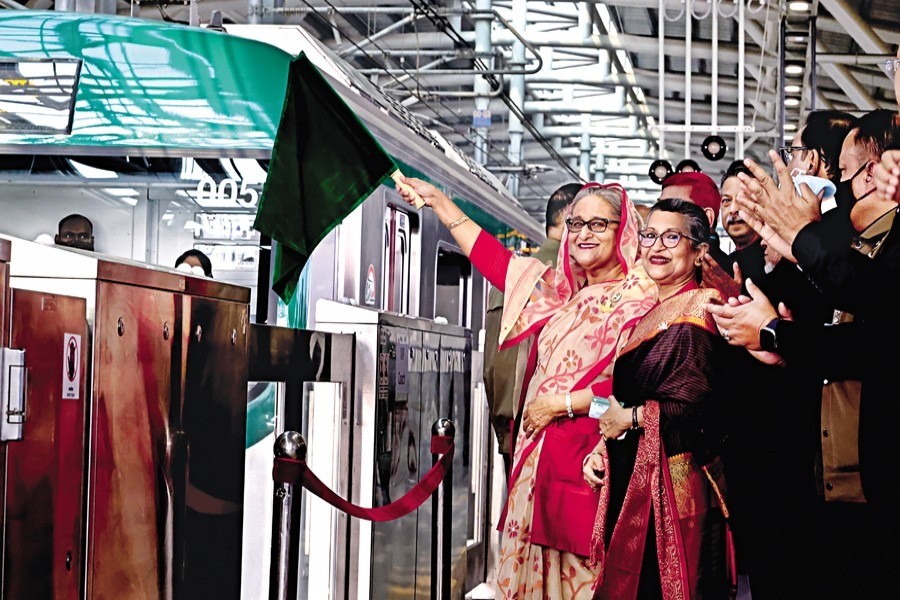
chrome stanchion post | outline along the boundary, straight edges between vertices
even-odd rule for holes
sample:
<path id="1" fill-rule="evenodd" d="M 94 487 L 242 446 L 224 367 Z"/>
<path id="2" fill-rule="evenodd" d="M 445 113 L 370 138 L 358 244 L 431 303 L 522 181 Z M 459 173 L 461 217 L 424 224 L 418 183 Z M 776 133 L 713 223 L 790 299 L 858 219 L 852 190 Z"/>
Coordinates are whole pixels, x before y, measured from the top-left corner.
<path id="1" fill-rule="evenodd" d="M 452 527 L 451 520 L 453 471 L 451 462 L 444 479 L 439 485 L 433 496 L 432 505 L 432 539 L 431 566 L 432 570 L 431 585 L 431 598 L 438 600 L 446 600 L 450 599 L 451 579 L 450 573 L 451 567 L 451 539 Z M 433 423 L 432 436 L 446 436 L 452 439 L 455 435 L 455 427 L 452 421 L 442 418 Z M 439 459 L 438 454 L 432 454 L 432 464 L 435 465 Z"/>
<path id="2" fill-rule="evenodd" d="M 288 600 L 291 588 L 296 597 L 297 583 L 296 572 L 292 573 L 291 548 L 291 535 L 293 508 L 295 494 L 294 485 L 286 483 L 274 482 L 272 547 L 269 594 L 270 600 Z M 278 436 L 274 445 L 275 458 L 285 458 L 306 461 L 307 447 L 304 439 L 298 432 L 288 431 Z M 298 503 L 297 516 L 299 520 L 300 511 Z M 293 561 L 294 571 L 297 561 Z M 300 497 L 299 491 L 295 496 Z"/>

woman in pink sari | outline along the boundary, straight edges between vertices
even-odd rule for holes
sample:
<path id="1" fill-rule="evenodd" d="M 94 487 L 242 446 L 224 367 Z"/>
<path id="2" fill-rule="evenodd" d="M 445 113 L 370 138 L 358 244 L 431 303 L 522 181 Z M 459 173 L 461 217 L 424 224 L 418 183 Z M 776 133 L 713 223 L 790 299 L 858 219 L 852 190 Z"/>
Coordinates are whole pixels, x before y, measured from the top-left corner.
<path id="1" fill-rule="evenodd" d="M 655 287 L 636 263 L 638 246 L 636 213 L 620 185 L 588 184 L 573 201 L 556 269 L 534 259 L 515 257 L 461 212 L 443 193 L 426 183 L 412 178 L 406 181 L 429 204 L 479 271 L 505 294 L 499 341 L 504 348 L 536 335 L 523 388 L 522 425 L 516 439 L 509 493 L 501 525 L 503 534 L 498 581 L 503 599 L 582 598 L 590 594 L 599 569 L 590 565 L 591 535 L 600 495 L 585 487 L 581 477 L 581 458 L 601 440 L 596 420 L 588 417 L 593 395 L 610 395 L 613 361 L 629 330 L 656 301 Z M 407 201 L 411 201 L 409 193 L 399 190 Z"/>

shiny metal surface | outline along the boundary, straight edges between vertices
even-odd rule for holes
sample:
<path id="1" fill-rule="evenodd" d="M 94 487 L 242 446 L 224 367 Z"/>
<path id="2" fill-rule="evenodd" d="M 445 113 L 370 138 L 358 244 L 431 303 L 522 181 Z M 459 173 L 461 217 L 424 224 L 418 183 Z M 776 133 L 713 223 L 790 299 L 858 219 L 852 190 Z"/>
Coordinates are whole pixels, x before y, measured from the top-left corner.
<path id="1" fill-rule="evenodd" d="M 469 476 L 469 404 L 471 393 L 471 333 L 463 328 L 323 300 L 317 304 L 317 328 L 357 334 L 355 392 L 358 402 L 353 434 L 356 444 L 353 450 L 355 503 L 381 505 L 400 497 L 418 481 L 431 463 L 430 442 L 432 425 L 443 416 L 457 422 L 452 494 L 448 499 L 452 507 L 452 532 L 450 536 L 450 598 L 463 598 L 465 579 Z M 351 544 L 358 548 L 355 561 L 350 562 L 350 579 L 356 582 L 355 597 L 387 598 L 404 597 L 429 598 L 431 593 L 432 508 L 428 502 L 412 515 L 387 523 L 361 523 L 351 529 Z"/>
<path id="2" fill-rule="evenodd" d="M 284 390 L 283 405 L 275 406 L 278 402 L 275 393 L 269 399 L 270 407 L 255 407 L 252 402 L 248 419 L 258 419 L 265 414 L 277 414 L 276 434 L 280 428 L 302 432 L 309 444 L 309 461 L 323 481 L 344 498 L 351 496 L 351 450 L 354 439 L 351 431 L 354 336 L 252 324 L 249 328 L 249 381 L 254 382 L 277 382 L 278 387 Z M 287 581 L 290 597 L 312 585 L 307 574 L 318 580 L 314 589 L 329 588 L 333 598 L 356 597 L 346 594 L 348 569 L 347 570 L 349 517 L 336 511 L 330 514 L 329 539 L 335 541 L 334 547 L 326 548 L 327 541 L 318 537 L 322 522 L 313 523 L 317 536 L 311 540 L 304 523 L 310 515 L 319 515 L 318 510 L 299 510 L 309 499 L 300 502 L 300 493 L 294 492 L 294 515 L 291 522 Z M 264 576 L 272 572 L 269 557 L 279 536 L 273 534 L 272 521 L 278 514 L 277 496 L 273 496 L 265 502 L 273 506 L 274 514 L 247 507 L 244 530 L 245 552 L 263 552 L 267 558 L 254 561 L 249 556 L 245 562 L 244 599 L 266 597 L 272 590 L 269 578 L 259 582 L 255 573 L 248 573 L 246 569 L 260 570 Z M 253 473 L 248 472 L 247 494 L 256 486 L 271 489 L 271 445 L 266 444 L 266 452 L 270 458 Z M 326 431 L 306 437 L 313 420 L 328 421 Z M 320 565 L 324 562 L 329 566 L 329 572 L 307 573 L 309 564 Z M 257 435 L 250 439 L 249 432 L 258 428 L 251 424 L 248 428 L 248 446 L 264 444 Z M 319 468 L 318 459 L 330 465 L 328 469 Z M 298 572 L 298 564 L 307 571 Z"/>
<path id="3" fill-rule="evenodd" d="M 171 562 L 174 532 L 176 481 L 175 464 L 184 453 L 183 435 L 173 427 L 178 407 L 171 402 L 180 378 L 179 352 L 173 349 L 174 339 L 165 340 L 162 334 L 163 322 L 176 322 L 176 296 L 172 293 L 98 281 L 96 316 L 94 327 L 94 392 L 91 405 L 87 550 L 87 598 L 138 597 L 172 598 L 173 594 L 173 566 Z"/>
<path id="4" fill-rule="evenodd" d="M 115 153 L 119 155 L 213 156 L 236 155 L 269 158 L 283 103 L 289 55 L 271 46 L 202 29 L 104 15 L 54 11 L 1 11 L 0 16 L 0 58 L 71 58 L 83 60 L 71 135 L 25 134 L 0 134 L 0 148 L 14 151 L 18 147 L 27 146 L 26 153 Z M 118 102 L 108 102 L 108 89 L 117 89 Z M 140 126 L 129 125 L 139 119 Z"/>
<path id="5" fill-rule="evenodd" d="M 84 395 L 90 412 L 89 432 L 80 427 L 80 439 L 88 439 L 86 476 L 71 470 L 86 495 L 82 534 L 77 550 L 65 560 L 75 574 L 83 564 L 83 593 L 86 598 L 198 598 L 210 593 L 219 598 L 237 598 L 240 593 L 241 542 L 247 377 L 248 290 L 217 282 L 200 281 L 169 271 L 96 254 L 12 240 L 11 281 L 17 293 L 29 289 L 46 294 L 63 289 L 82 297 L 79 315 L 84 328 L 84 348 L 92 350 L 84 372 L 91 378 Z"/>
<path id="6" fill-rule="evenodd" d="M 0 442 L 21 441 L 26 420 L 26 398 L 27 378 L 25 368 L 25 350 L 6 348 L 0 348 Z"/>
<path id="7" fill-rule="evenodd" d="M 28 366 L 28 419 L 23 440 L 6 444 L 6 522 L 3 534 L 4 547 L 3 592 L 5 598 L 70 599 L 79 598 L 82 578 L 82 493 L 86 380 L 86 369 L 79 370 L 77 398 L 63 398 L 63 379 L 66 366 L 66 334 L 80 335 L 82 342 L 77 359 L 84 365 L 88 355 L 88 334 L 84 299 L 14 289 L 12 296 L 13 318 L 11 344 L 33 358 Z"/>
<path id="8" fill-rule="evenodd" d="M 272 537 L 272 557 L 270 571 L 270 585 L 269 596 L 270 600 L 287 600 L 289 596 L 289 580 L 291 576 L 291 568 L 290 559 L 292 518 L 294 510 L 295 490 L 292 484 L 276 482 L 274 486 Z M 307 447 L 302 435 L 295 431 L 286 431 L 276 438 L 274 453 L 276 458 L 289 458 L 297 460 L 305 460 Z"/>

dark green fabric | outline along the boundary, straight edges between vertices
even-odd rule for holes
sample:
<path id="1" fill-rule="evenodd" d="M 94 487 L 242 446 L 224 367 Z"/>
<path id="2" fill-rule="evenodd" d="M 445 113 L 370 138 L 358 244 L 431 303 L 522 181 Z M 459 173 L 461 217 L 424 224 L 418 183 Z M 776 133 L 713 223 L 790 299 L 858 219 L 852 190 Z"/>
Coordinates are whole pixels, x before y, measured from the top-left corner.
<path id="1" fill-rule="evenodd" d="M 288 303 L 295 292 L 297 279 L 311 252 L 327 233 L 373 192 L 397 168 L 390 157 L 312 63 L 302 54 L 291 61 L 284 105 L 266 181 L 253 227 L 280 243 L 274 257 L 273 290 Z"/>

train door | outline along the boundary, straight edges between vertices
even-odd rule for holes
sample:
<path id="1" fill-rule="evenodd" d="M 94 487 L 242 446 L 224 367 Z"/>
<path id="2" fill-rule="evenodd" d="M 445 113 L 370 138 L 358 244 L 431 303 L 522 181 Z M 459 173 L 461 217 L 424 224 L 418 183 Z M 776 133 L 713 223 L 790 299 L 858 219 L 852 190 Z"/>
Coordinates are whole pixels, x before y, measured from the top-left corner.
<path id="1" fill-rule="evenodd" d="M 449 324 L 470 327 L 471 323 L 472 287 L 472 267 L 470 262 L 458 249 L 442 242 L 438 248 L 435 277 L 434 314 L 436 318 L 441 317 L 445 318 Z"/>
<path id="2" fill-rule="evenodd" d="M 382 300 L 381 305 L 384 310 L 402 314 L 410 314 L 410 278 L 412 229 L 409 214 L 388 203 L 385 207 L 383 229 L 384 240 L 382 289 L 381 290 Z"/>

